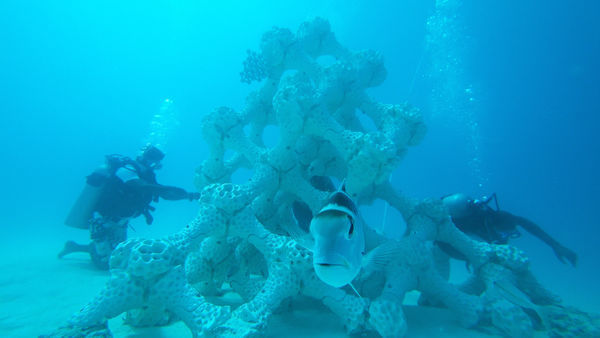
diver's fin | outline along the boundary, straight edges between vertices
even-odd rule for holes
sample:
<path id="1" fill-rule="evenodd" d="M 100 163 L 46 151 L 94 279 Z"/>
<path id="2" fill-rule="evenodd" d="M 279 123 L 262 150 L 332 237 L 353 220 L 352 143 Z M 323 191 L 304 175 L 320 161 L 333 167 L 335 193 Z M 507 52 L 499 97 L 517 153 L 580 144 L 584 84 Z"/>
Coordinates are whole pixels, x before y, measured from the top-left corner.
<path id="1" fill-rule="evenodd" d="M 82 245 L 70 240 L 65 243 L 65 244 L 62 250 L 58 253 L 57 257 L 60 259 L 69 254 L 78 252 L 89 253 L 91 252 L 91 244 Z"/>
<path id="2" fill-rule="evenodd" d="M 401 254 L 402 248 L 396 240 L 390 240 L 378 246 L 373 249 L 364 256 L 362 264 L 364 268 L 368 271 L 379 270 L 383 270 L 387 266 Z"/>
<path id="3" fill-rule="evenodd" d="M 332 192 L 336 191 L 335 185 L 334 184 L 331 178 L 328 176 L 315 175 L 310 178 L 310 182 L 313 187 L 318 190 L 328 192 Z"/>
<path id="4" fill-rule="evenodd" d="M 301 201 L 294 201 L 292 204 L 292 214 L 299 228 L 306 233 L 309 233 L 310 223 L 312 219 L 313 215 L 311 210 L 307 204 Z"/>
<path id="5" fill-rule="evenodd" d="M 521 307 L 528 308 L 535 308 L 535 304 L 532 303 L 527 295 L 526 295 L 515 286 L 508 281 L 502 280 L 494 280 L 493 284 L 499 294 L 503 296 L 507 300 L 512 303 Z"/>
<path id="6" fill-rule="evenodd" d="M 508 281 L 504 280 L 497 280 L 493 282 L 494 287 L 498 293 L 508 301 L 522 308 L 524 312 L 537 322 L 537 324 L 548 329 L 548 323 L 546 317 L 539 307 L 532 302 L 527 295 L 517 288 L 515 285 Z"/>

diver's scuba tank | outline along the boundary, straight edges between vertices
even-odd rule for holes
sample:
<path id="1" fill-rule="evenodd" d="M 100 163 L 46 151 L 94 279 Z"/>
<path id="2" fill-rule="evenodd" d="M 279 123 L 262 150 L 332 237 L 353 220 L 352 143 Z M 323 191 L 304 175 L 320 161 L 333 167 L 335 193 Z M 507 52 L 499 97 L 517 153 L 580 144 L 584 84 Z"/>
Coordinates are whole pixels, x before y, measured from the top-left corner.
<path id="1" fill-rule="evenodd" d="M 106 186 L 111 173 L 108 167 L 103 167 L 98 169 L 88 176 L 84 187 L 71 209 L 65 221 L 66 225 L 74 228 L 87 229 L 89 228 L 89 222 L 92 218 L 98 201 L 102 195 Z"/>
<path id="2" fill-rule="evenodd" d="M 443 197 L 442 201 L 444 205 L 448 210 L 451 217 L 456 218 L 461 218 L 469 216 L 472 212 L 470 207 L 472 200 L 469 196 L 461 193 L 456 193 Z"/>

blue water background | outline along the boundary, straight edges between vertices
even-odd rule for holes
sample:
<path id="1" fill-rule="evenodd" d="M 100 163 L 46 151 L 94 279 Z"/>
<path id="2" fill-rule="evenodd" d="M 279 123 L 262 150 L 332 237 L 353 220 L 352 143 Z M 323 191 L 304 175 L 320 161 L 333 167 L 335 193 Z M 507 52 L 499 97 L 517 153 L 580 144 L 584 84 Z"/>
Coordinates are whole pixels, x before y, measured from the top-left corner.
<path id="1" fill-rule="evenodd" d="M 201 116 L 222 104 L 242 110 L 246 94 L 259 86 L 242 84 L 238 78 L 247 49 L 257 49 L 262 33 L 275 25 L 295 30 L 303 20 L 317 15 L 328 18 L 339 41 L 350 49 L 374 49 L 383 52 L 388 72 L 387 82 L 369 92 L 384 103 L 399 103 L 408 100 L 424 111 L 429 131 L 422 144 L 411 149 L 392 179 L 395 186 L 413 197 L 436 197 L 459 190 L 478 196 L 496 191 L 502 208 L 534 220 L 565 245 L 578 251 L 581 264 L 575 269 L 557 262 L 549 248 L 527 235 L 514 242 L 531 256 L 533 269 L 547 286 L 565 296 L 567 302 L 600 312 L 598 228 L 600 140 L 596 133 L 599 123 L 600 1 L 466 1 L 456 14 L 455 43 L 446 47 L 460 59 L 459 67 L 450 78 L 452 99 L 431 94 L 441 85 L 428 50 L 426 21 L 435 11 L 434 1 L 206 1 L 10 1 L 0 3 L 0 130 L 2 194 L 0 198 L 0 245 L 25 242 L 38 243 L 53 256 L 67 238 L 86 239 L 85 232 L 63 226 L 64 217 L 83 185 L 85 175 L 102 163 L 104 154 L 119 153 L 134 156 L 150 132 L 150 122 L 166 97 L 174 100 L 180 124 L 171 132 L 163 169 L 157 173 L 159 182 L 193 190 L 193 171 L 207 153 L 199 130 Z M 196 214 L 194 204 L 162 201 L 158 206 L 155 224 L 147 228 L 140 219 L 133 223 L 138 235 L 160 236 L 178 230 Z M 390 233 L 403 227 L 391 211 L 385 226 Z M 366 211 L 373 224 L 381 224 L 381 212 Z M 454 111 L 432 110 L 445 104 L 462 108 Z"/>

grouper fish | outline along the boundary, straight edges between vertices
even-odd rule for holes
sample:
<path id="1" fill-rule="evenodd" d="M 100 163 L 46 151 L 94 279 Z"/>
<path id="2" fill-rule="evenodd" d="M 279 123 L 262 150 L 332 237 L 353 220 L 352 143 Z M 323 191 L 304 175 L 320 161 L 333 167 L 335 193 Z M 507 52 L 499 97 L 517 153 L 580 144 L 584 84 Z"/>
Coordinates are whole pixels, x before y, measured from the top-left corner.
<path id="1" fill-rule="evenodd" d="M 311 238 L 309 250 L 313 251 L 313 266 L 317 276 L 326 284 L 336 287 L 341 287 L 350 284 L 364 266 L 369 265 L 375 266 L 383 262 L 382 256 L 389 256 L 394 254 L 394 250 L 389 250 L 390 246 L 374 248 L 369 254 L 365 254 L 365 225 L 359 214 L 355 203 L 345 190 L 345 182 L 338 189 L 331 193 L 323 206 L 314 217 L 306 204 L 297 202 L 293 204 L 293 215 L 301 229 L 308 229 Z"/>

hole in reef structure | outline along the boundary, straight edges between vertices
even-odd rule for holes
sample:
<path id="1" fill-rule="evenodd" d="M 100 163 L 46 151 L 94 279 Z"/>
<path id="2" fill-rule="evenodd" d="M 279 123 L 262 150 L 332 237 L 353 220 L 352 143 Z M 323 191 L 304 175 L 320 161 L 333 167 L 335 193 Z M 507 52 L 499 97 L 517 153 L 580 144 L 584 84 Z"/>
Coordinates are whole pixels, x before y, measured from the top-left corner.
<path id="1" fill-rule="evenodd" d="M 244 168 L 240 168 L 231 174 L 231 183 L 236 184 L 244 184 L 248 182 L 252 177 L 254 175 L 254 171 L 250 169 Z"/>
<path id="2" fill-rule="evenodd" d="M 373 228 L 377 232 L 387 237 L 395 239 L 400 239 L 403 235 L 406 229 L 406 224 L 401 214 L 394 208 L 388 205 L 386 206 L 387 202 L 377 198 L 371 205 L 361 205 L 359 209 L 361 214 L 367 225 Z"/>
<path id="3" fill-rule="evenodd" d="M 375 123 L 371 118 L 371 117 L 359 110 L 356 110 L 356 115 L 360 123 L 366 132 L 374 132 L 378 131 L 378 129 Z"/>
<path id="4" fill-rule="evenodd" d="M 230 149 L 227 149 L 224 154 L 223 156 L 223 160 L 226 161 L 228 161 L 232 159 L 232 158 L 236 153 L 236 152 Z"/>
<path id="5" fill-rule="evenodd" d="M 332 65 L 336 62 L 337 62 L 336 58 L 330 55 L 322 55 L 318 57 L 316 61 L 322 67 L 328 67 Z"/>
<path id="6" fill-rule="evenodd" d="M 263 144 L 268 148 L 272 148 L 278 144 L 280 137 L 280 129 L 278 126 L 274 125 L 268 125 L 263 129 L 262 138 Z"/>

